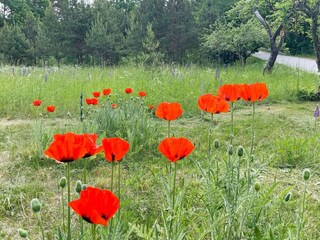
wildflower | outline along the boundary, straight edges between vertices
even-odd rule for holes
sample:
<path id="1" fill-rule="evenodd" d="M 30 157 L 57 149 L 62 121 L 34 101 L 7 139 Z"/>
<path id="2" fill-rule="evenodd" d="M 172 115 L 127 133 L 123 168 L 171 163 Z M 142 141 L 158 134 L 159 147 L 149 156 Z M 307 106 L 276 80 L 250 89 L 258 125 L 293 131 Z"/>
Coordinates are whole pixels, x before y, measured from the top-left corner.
<path id="1" fill-rule="evenodd" d="M 183 111 L 180 104 L 175 102 L 173 103 L 163 102 L 159 104 L 155 112 L 156 116 L 158 117 L 169 121 L 174 120 L 181 116 L 181 115 L 183 112 Z"/>
<path id="2" fill-rule="evenodd" d="M 133 92 L 132 88 L 126 88 L 125 91 L 125 93 L 130 94 Z"/>
<path id="3" fill-rule="evenodd" d="M 106 96 L 111 94 L 111 89 L 109 88 L 106 88 L 105 90 L 104 88 L 102 92 L 104 96 L 105 95 Z"/>
<path id="4" fill-rule="evenodd" d="M 99 98 L 100 96 L 100 92 L 95 91 L 95 92 L 92 93 L 95 98 Z"/>
<path id="5" fill-rule="evenodd" d="M 158 149 L 163 155 L 167 157 L 167 159 L 171 162 L 175 162 L 182 159 L 187 156 L 193 151 L 195 147 L 194 146 L 188 139 L 184 138 L 178 138 L 170 137 L 172 138 L 167 138 L 162 141 L 159 145 Z"/>
<path id="6" fill-rule="evenodd" d="M 38 99 L 36 100 L 34 100 L 33 103 L 34 106 L 40 106 L 42 103 L 42 101 Z"/>
<path id="7" fill-rule="evenodd" d="M 104 150 L 105 158 L 107 161 L 112 162 L 117 161 L 121 161 L 130 148 L 130 144 L 128 142 L 121 138 L 104 138 L 102 141 L 102 145 Z"/>
<path id="8" fill-rule="evenodd" d="M 141 91 L 138 93 L 140 97 L 145 97 L 147 95 L 145 91 Z"/>
<path id="9" fill-rule="evenodd" d="M 208 112 L 214 114 L 218 114 L 222 112 L 228 112 L 229 110 L 229 105 L 226 100 L 223 99 L 218 97 L 211 94 L 207 94 L 200 96 L 198 100 L 198 106 L 200 110 Z"/>
<path id="10" fill-rule="evenodd" d="M 51 105 L 46 107 L 47 112 L 54 112 L 55 110 L 55 106 Z"/>

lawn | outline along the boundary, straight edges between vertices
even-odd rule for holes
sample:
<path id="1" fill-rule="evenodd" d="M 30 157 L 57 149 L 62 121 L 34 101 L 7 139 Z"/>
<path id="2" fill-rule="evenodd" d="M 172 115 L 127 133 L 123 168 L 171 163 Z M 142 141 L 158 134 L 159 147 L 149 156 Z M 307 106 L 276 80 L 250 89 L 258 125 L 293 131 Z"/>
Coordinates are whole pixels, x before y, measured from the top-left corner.
<path id="1" fill-rule="evenodd" d="M 61 189 L 59 185 L 60 178 L 66 175 L 66 166 L 44 156 L 43 152 L 52 142 L 54 134 L 70 132 L 79 133 L 98 133 L 98 144 L 103 138 L 120 137 L 130 142 L 130 150 L 120 164 L 116 164 L 115 169 L 121 168 L 121 181 L 115 177 L 115 183 L 121 185 L 121 214 L 117 213 L 107 228 L 99 225 L 96 232 L 104 239 L 314 239 L 320 239 L 318 210 L 319 206 L 319 124 L 313 115 L 316 102 L 299 102 L 297 95 L 299 90 L 314 91 L 319 81 L 317 76 L 277 65 L 272 75 L 262 75 L 263 62 L 251 59 L 246 67 L 236 65 L 221 69 L 218 77 L 215 68 L 201 67 L 193 65 L 181 66 L 165 65 L 160 68 L 147 68 L 132 66 L 124 66 L 101 69 L 97 68 L 23 69 L 8 67 L 1 70 L 0 77 L 2 88 L 0 95 L 0 201 L 0 239 L 19 239 L 18 227 L 28 231 L 30 239 L 41 239 L 41 232 L 37 214 L 31 212 L 30 203 L 33 198 L 38 198 L 42 203 L 41 216 L 46 239 L 65 239 L 66 230 L 63 226 Z M 220 84 L 235 83 L 250 83 L 265 82 L 269 90 L 268 99 L 256 103 L 255 118 L 252 122 L 252 104 L 240 100 L 234 104 L 234 137 L 231 150 L 230 143 L 231 113 L 216 114 L 212 117 L 207 113 L 201 113 L 197 106 L 198 97 L 204 93 L 216 93 Z M 196 147 L 191 154 L 176 163 L 176 199 L 172 202 L 173 170 L 167 159 L 158 151 L 158 145 L 167 135 L 167 122 L 156 117 L 150 105 L 158 106 L 163 101 L 180 103 L 184 112 L 182 116 L 170 124 L 171 136 L 188 138 Z M 102 153 L 88 159 L 88 185 L 104 189 L 110 189 L 112 170 L 111 164 L 105 160 Z M 77 180 L 83 180 L 83 159 L 71 163 L 71 200 L 80 196 L 74 189 Z M 89 223 L 84 222 L 84 232 L 81 236 L 81 222 L 78 216 L 72 212 L 72 239 L 91 239 Z M 100 96 L 98 106 L 86 105 L 85 99 L 93 97 L 91 93 L 105 88 L 112 89 L 111 97 Z M 254 122 L 255 135 L 253 160 L 249 156 Z M 80 121 L 80 97 L 83 93 L 83 122 Z M 310 169 L 311 178 L 305 181 L 302 174 L 306 168 Z M 48 105 L 56 106 L 55 113 L 49 113 L 44 109 Z M 32 103 L 36 99 L 42 99 L 42 105 L 36 108 Z M 244 156 L 239 156 L 237 149 L 241 145 L 245 150 Z M 138 91 L 146 91 L 148 95 L 142 98 L 137 95 Z M 133 93 L 127 95 L 123 90 L 129 87 L 133 89 Z M 115 109 L 110 108 L 112 103 L 118 104 Z"/>

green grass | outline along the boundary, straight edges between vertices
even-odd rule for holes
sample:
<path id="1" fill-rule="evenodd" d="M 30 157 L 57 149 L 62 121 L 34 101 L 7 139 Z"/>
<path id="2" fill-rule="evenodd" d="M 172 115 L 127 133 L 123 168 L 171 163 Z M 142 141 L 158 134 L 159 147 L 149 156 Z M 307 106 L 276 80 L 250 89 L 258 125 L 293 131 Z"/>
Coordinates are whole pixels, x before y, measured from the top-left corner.
<path id="1" fill-rule="evenodd" d="M 53 134 L 71 131 L 80 133 L 87 129 L 96 129 L 97 109 L 101 115 L 100 128 L 107 131 L 99 131 L 99 140 L 106 136 L 129 136 L 127 129 L 133 132 L 132 141 L 133 148 L 122 162 L 122 205 L 123 234 L 133 230 L 129 239 L 154 239 L 155 228 L 163 238 L 165 224 L 161 216 L 167 217 L 171 206 L 166 197 L 170 177 L 168 161 L 157 151 L 157 145 L 166 135 L 167 123 L 151 115 L 147 116 L 149 125 L 138 125 L 141 113 L 133 111 L 128 118 L 121 115 L 103 115 L 101 107 L 93 108 L 91 118 L 86 115 L 84 123 L 79 122 L 79 94 L 89 97 L 93 91 L 112 88 L 111 102 L 126 102 L 135 109 L 137 103 L 124 93 L 124 87 L 132 87 L 135 95 L 140 90 L 146 90 L 145 106 L 163 101 L 176 101 L 182 103 L 185 115 L 171 124 L 173 135 L 187 137 L 197 146 L 192 154 L 178 163 L 177 182 L 182 203 L 179 207 L 179 229 L 185 233 L 185 239 L 209 239 L 213 230 L 217 239 L 225 239 L 228 222 L 232 223 L 230 229 L 236 235 L 243 231 L 243 239 L 282 239 L 295 239 L 304 184 L 302 174 L 303 168 L 311 168 L 312 177 L 307 184 L 307 200 L 302 239 L 319 239 L 319 196 L 316 185 L 319 174 L 319 122 L 316 127 L 313 116 L 314 102 L 298 102 L 295 93 L 301 87 L 311 90 L 317 87 L 317 76 L 277 66 L 272 75 L 262 76 L 262 62 L 253 60 L 245 68 L 234 66 L 221 70 L 222 83 L 241 83 L 266 82 L 271 93 L 267 100 L 256 105 L 256 128 L 255 157 L 252 166 L 253 183 L 261 182 L 261 191 L 255 192 L 252 185 L 248 193 L 246 179 L 247 157 L 240 159 L 239 202 L 235 205 L 233 195 L 227 195 L 225 190 L 228 183 L 228 159 L 227 154 L 230 132 L 230 113 L 215 115 L 213 124 L 208 114 L 201 116 L 197 106 L 197 99 L 202 91 L 202 79 L 206 92 L 216 93 L 219 81 L 214 79 L 215 71 L 209 68 L 164 66 L 161 70 L 126 67 L 103 69 L 75 69 L 67 68 L 48 74 L 48 81 L 44 82 L 44 72 L 49 70 L 36 69 L 28 76 L 11 76 L 11 70 L 1 72 L 0 80 L 4 87 L 0 94 L 1 117 L 0 124 L 0 226 L 0 239 L 18 239 L 17 228 L 27 229 L 31 239 L 40 239 L 40 229 L 30 207 L 30 200 L 38 196 L 43 205 L 42 215 L 46 237 L 53 240 L 61 223 L 59 179 L 66 174 L 64 166 L 42 156 L 42 152 L 51 142 Z M 241 101 L 236 103 L 234 115 L 235 126 L 234 153 L 240 144 L 248 151 L 251 143 L 251 109 L 249 105 Z M 103 155 L 99 155 L 88 163 L 90 185 L 106 189 L 110 186 L 111 166 L 104 160 Z M 78 198 L 73 188 L 77 180 L 82 178 L 82 161 L 77 161 L 72 164 L 72 199 Z M 58 110 L 52 115 L 47 115 L 43 109 L 32 106 L 32 101 L 37 98 L 43 99 L 44 105 L 55 104 Z M 222 145 L 207 158 L 209 129 L 212 139 L 219 139 Z M 213 169 L 218 159 L 221 168 L 220 181 L 216 181 L 217 175 L 210 175 L 209 169 Z M 78 218 L 73 214 L 74 236 L 78 233 Z M 282 200 L 288 191 L 294 193 L 289 203 Z M 138 137 L 137 126 L 148 138 Z M 235 179 L 231 177 L 232 186 L 236 189 Z M 238 161 L 234 155 L 234 165 Z M 93 79 L 88 80 L 89 73 Z M 88 107 L 84 105 L 86 114 Z"/>

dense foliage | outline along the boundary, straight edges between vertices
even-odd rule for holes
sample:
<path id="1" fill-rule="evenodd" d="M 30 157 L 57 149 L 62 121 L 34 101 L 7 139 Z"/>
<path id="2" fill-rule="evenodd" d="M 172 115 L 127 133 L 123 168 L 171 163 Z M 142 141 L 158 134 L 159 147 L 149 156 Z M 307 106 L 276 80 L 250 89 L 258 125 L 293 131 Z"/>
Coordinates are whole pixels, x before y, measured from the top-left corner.
<path id="1" fill-rule="evenodd" d="M 157 64 L 163 62 L 187 63 L 191 62 L 204 63 L 215 61 L 222 63 L 228 63 L 240 60 L 244 63 L 247 58 L 260 47 L 269 48 L 265 32 L 252 11 L 258 9 L 262 16 L 268 20 L 273 31 L 279 23 L 284 25 L 288 50 L 293 54 L 308 53 L 312 51 L 310 28 L 309 20 L 301 14 L 292 1 L 283 1 L 279 0 L 272 2 L 263 0 L 255 1 L 229 0 L 225 1 L 211 0 L 201 0 L 197 1 L 189 0 L 113 0 L 109 1 L 97 0 L 93 1 L 57 0 L 0 0 L 0 63 L 16 65 L 58 65 L 62 64 L 87 65 L 113 65 L 128 61 L 141 64 Z"/>

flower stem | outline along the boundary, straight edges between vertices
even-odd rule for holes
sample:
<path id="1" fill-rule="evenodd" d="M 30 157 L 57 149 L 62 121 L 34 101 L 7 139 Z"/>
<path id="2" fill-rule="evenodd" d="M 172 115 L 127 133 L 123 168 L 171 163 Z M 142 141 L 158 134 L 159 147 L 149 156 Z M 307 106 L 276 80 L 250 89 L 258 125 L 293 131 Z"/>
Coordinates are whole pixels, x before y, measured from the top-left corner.
<path id="1" fill-rule="evenodd" d="M 113 186 L 114 178 L 113 180 L 114 176 L 114 160 L 112 163 L 111 179 L 111 185 L 110 190 L 113 191 Z"/>
<path id="2" fill-rule="evenodd" d="M 302 226 L 304 219 L 305 204 L 306 192 L 306 186 L 307 188 L 306 179 L 304 182 L 304 189 L 303 193 L 302 206 L 300 218 L 298 227 L 297 236 L 297 240 L 300 240 L 300 235 L 302 227 Z"/>
<path id="3" fill-rule="evenodd" d="M 38 218 L 41 230 L 42 238 L 42 240 L 44 240 L 45 239 L 43 225 L 40 213 L 38 213 Z"/>
<path id="4" fill-rule="evenodd" d="M 248 171 L 248 190 L 250 189 L 251 181 L 251 161 L 253 161 L 253 151 L 254 145 L 255 133 L 254 129 L 255 123 L 254 125 L 255 119 L 255 102 L 253 102 L 252 105 L 252 139 L 250 151 L 250 155 L 248 159 L 248 165 L 247 163 Z"/>
<path id="5" fill-rule="evenodd" d="M 62 188 L 61 198 L 62 206 L 62 214 L 63 226 L 64 232 L 65 230 L 65 214 L 64 199 L 64 189 Z"/>
<path id="6" fill-rule="evenodd" d="M 97 239 L 96 238 L 95 234 L 96 236 L 96 227 L 93 223 L 92 225 L 91 229 L 92 239 L 93 240 Z"/>
<path id="7" fill-rule="evenodd" d="M 120 182 L 121 176 L 121 164 L 119 161 L 118 168 L 118 198 L 121 203 L 121 198 L 120 200 L 121 194 L 121 186 Z M 120 218 L 120 209 L 119 207 L 118 214 L 118 221 Z"/>
<path id="8" fill-rule="evenodd" d="M 171 235 L 172 233 L 171 239 L 176 239 L 174 238 L 173 227 L 173 222 L 175 219 L 175 196 L 176 180 L 176 163 L 174 162 L 172 163 L 174 170 L 173 182 L 172 195 L 172 216 L 170 224 L 170 229 Z"/>
<path id="9" fill-rule="evenodd" d="M 67 187 L 68 193 L 68 205 L 70 202 L 70 163 L 67 163 L 67 181 L 68 189 Z M 67 239 L 70 240 L 71 240 L 71 210 L 69 206 L 68 207 L 68 230 Z"/>
<path id="10" fill-rule="evenodd" d="M 87 163 L 87 159 L 85 158 L 83 158 L 84 164 L 83 168 L 84 167 L 83 182 L 85 184 L 87 184 L 87 166 L 86 168 Z"/>
<path id="11" fill-rule="evenodd" d="M 170 129 L 171 131 L 170 126 L 170 121 L 168 121 L 168 138 L 170 138 L 170 133 L 171 135 Z"/>
<path id="12" fill-rule="evenodd" d="M 234 123 L 233 108 L 233 102 L 231 102 L 231 134 L 230 143 L 232 146 L 234 135 Z"/>

